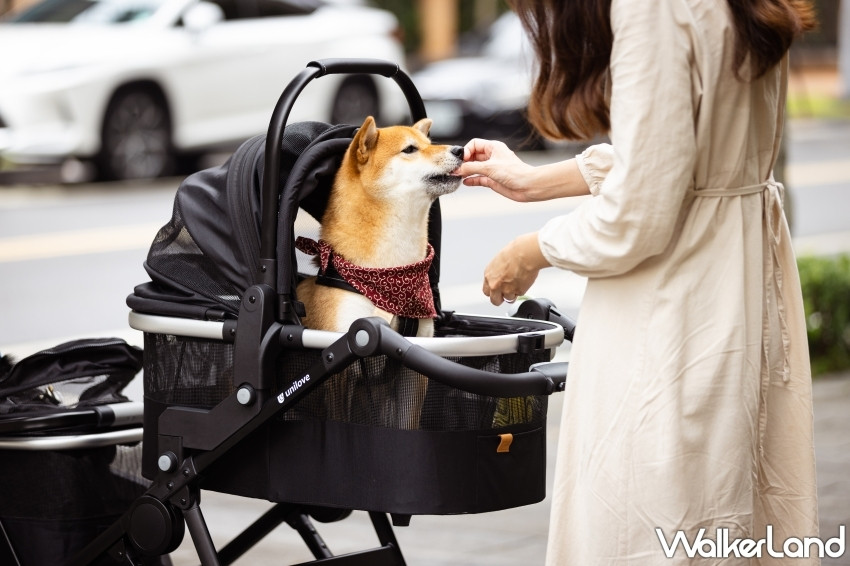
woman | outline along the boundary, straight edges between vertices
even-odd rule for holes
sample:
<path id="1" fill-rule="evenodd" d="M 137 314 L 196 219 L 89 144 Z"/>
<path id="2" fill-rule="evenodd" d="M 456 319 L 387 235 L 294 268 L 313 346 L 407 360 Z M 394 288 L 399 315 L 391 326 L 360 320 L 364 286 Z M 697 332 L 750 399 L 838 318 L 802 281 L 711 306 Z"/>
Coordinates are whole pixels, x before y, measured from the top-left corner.
<path id="1" fill-rule="evenodd" d="M 557 459 L 547 565 L 754 564 L 813 564 L 818 559 L 780 558 L 785 539 L 817 536 L 817 524 L 810 373 L 800 285 L 781 200 L 783 191 L 772 175 L 782 129 L 789 43 L 815 24 L 809 5 L 799 0 L 516 0 L 515 7 L 531 37 L 540 63 L 530 105 L 530 119 L 543 134 L 555 138 L 585 138 L 607 131 L 612 143 L 593 146 L 572 160 L 536 168 L 526 165 L 501 143 L 475 139 L 467 144 L 465 162 L 459 170 L 467 185 L 486 186 L 516 201 L 529 201 L 592 193 L 572 214 L 551 220 L 537 233 L 521 236 L 504 248 L 486 268 L 483 289 L 494 304 L 511 301 L 528 290 L 540 269 L 553 265 L 589 278 L 572 351 Z M 710 558 L 711 543 L 702 542 L 688 554 L 684 546 L 720 537 L 717 553 L 730 559 Z"/>

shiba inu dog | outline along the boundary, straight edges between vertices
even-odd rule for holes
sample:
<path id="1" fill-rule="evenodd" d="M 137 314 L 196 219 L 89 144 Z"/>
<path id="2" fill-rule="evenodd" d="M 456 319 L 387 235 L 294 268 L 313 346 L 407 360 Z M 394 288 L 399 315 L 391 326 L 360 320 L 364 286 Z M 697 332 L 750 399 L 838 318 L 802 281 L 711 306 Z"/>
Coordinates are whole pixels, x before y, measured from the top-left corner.
<path id="1" fill-rule="evenodd" d="M 411 126 L 377 128 L 373 117 L 368 117 L 357 132 L 345 154 L 336 176 L 322 220 L 319 242 L 299 238 L 296 244 L 300 250 L 318 257 L 319 275 L 303 280 L 297 287 L 297 298 L 304 303 L 306 316 L 302 321 L 307 328 L 345 332 L 356 319 L 373 316 L 384 317 L 395 330 L 415 328 L 415 336 L 433 336 L 435 312 L 428 272 L 434 251 L 428 242 L 428 214 L 433 200 L 454 191 L 461 185 L 461 178 L 451 173 L 462 163 L 463 147 L 431 144 L 428 135 L 432 121 L 426 118 Z M 372 421 L 388 426 L 417 429 L 427 381 L 424 377 L 405 372 L 406 378 L 397 380 L 394 376 L 400 368 L 388 361 L 384 367 L 370 372 L 380 374 L 380 385 L 366 384 L 365 369 L 354 363 L 345 373 L 345 379 L 332 379 L 326 384 L 325 401 L 330 419 L 346 419 L 358 410 L 358 403 L 368 398 Z"/>
<path id="2" fill-rule="evenodd" d="M 301 250 L 320 256 L 320 277 L 306 279 L 297 288 L 298 297 L 306 307 L 305 326 L 314 329 L 344 331 L 359 317 L 382 316 L 397 330 L 401 317 L 419 320 L 417 336 L 433 335 L 433 302 L 427 276 L 433 250 L 429 247 L 427 231 L 429 209 L 435 198 L 456 191 L 462 180 L 451 173 L 462 163 L 463 147 L 431 144 L 428 135 L 432 120 L 424 119 L 413 125 L 377 128 L 373 118 L 368 116 L 353 139 L 338 170 L 322 223 L 319 243 L 299 241 Z"/>

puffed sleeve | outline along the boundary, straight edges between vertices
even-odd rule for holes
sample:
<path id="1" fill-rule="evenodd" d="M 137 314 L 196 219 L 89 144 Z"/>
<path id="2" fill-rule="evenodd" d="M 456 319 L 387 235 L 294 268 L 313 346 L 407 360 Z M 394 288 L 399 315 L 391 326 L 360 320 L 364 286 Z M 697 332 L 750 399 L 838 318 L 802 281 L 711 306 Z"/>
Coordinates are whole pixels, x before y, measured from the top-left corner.
<path id="1" fill-rule="evenodd" d="M 592 195 L 595 196 L 599 194 L 602 183 L 608 174 L 613 164 L 613 149 L 610 144 L 596 144 L 587 148 L 580 154 L 576 156 L 576 162 L 579 170 L 589 188 Z"/>
<path id="2" fill-rule="evenodd" d="M 646 259 L 662 252 L 671 240 L 684 198 L 692 183 L 696 159 L 695 118 L 691 84 L 693 51 L 690 13 L 683 0 L 658 0 L 646 3 L 629 0 L 612 0 L 611 19 L 614 40 L 611 58 L 610 149 L 591 148 L 586 156 L 577 162 L 592 191 L 594 182 L 598 184 L 598 196 L 585 201 L 570 214 L 552 219 L 539 231 L 539 244 L 544 255 L 551 264 L 588 277 L 602 277 L 618 275 L 629 271 Z"/>

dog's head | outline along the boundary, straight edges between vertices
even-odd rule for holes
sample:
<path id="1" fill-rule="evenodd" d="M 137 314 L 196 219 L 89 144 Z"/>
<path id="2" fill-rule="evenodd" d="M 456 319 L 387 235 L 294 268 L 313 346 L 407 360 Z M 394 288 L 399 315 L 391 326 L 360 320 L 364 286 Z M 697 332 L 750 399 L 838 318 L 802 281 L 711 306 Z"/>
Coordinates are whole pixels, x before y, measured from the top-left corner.
<path id="1" fill-rule="evenodd" d="M 455 191 L 461 185 L 461 178 L 451 173 L 462 164 L 463 147 L 432 144 L 428 136 L 432 121 L 428 119 L 421 120 L 412 126 L 395 126 L 377 129 L 374 119 L 370 115 L 364 122 L 353 139 L 344 161 L 348 171 L 354 171 L 361 185 L 378 197 L 389 198 L 398 197 L 407 199 L 423 197 L 431 201 L 442 195 Z"/>

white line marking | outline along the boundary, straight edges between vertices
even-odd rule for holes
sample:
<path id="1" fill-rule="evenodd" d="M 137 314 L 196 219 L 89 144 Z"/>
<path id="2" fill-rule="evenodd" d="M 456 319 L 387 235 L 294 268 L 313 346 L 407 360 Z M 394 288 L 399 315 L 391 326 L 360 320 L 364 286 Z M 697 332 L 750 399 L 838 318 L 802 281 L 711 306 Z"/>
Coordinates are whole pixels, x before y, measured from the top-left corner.
<path id="1" fill-rule="evenodd" d="M 149 247 L 162 223 L 95 228 L 0 238 L 0 263 L 7 262 L 47 259 L 68 256 L 142 249 Z"/>

